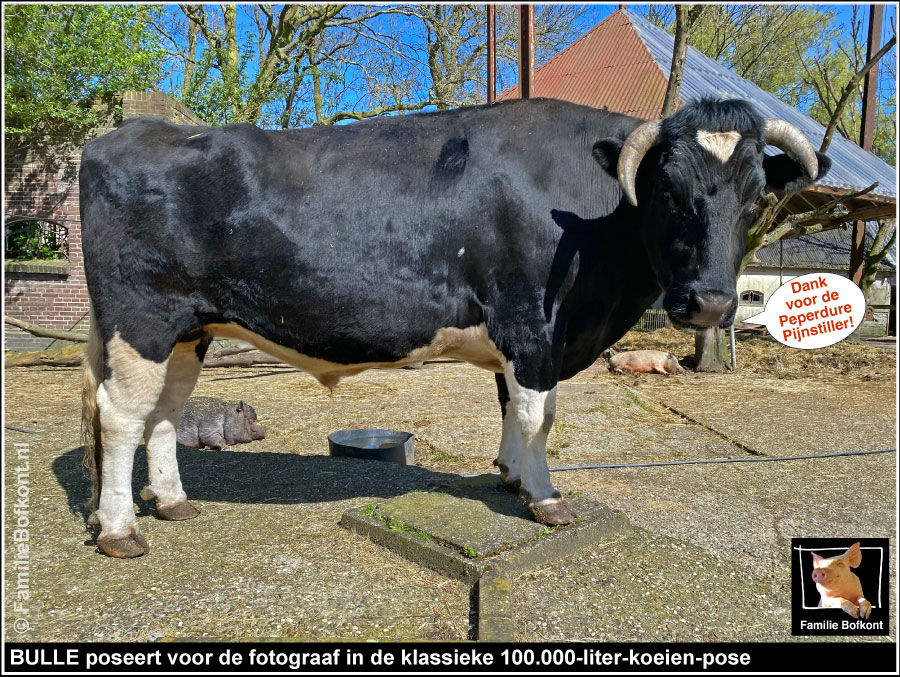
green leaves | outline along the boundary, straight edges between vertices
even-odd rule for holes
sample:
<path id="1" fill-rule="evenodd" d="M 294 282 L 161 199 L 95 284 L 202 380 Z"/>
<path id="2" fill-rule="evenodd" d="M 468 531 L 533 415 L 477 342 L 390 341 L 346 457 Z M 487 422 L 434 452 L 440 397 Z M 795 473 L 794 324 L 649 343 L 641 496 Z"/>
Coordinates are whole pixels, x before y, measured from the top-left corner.
<path id="1" fill-rule="evenodd" d="M 6 134 L 46 134 L 63 129 L 74 132 L 85 131 L 100 122 L 101 113 L 93 104 L 123 90 L 152 88 L 159 79 L 163 55 L 156 35 L 147 22 L 147 15 L 155 9 L 149 6 L 99 5 L 34 5 L 17 4 L 8 6 L 5 16 L 5 94 Z"/>

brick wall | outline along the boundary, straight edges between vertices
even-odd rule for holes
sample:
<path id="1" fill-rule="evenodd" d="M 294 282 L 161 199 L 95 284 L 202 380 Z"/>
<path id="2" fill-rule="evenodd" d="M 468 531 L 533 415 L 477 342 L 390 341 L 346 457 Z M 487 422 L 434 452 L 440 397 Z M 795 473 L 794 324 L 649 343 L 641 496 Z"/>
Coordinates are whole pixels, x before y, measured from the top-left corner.
<path id="1" fill-rule="evenodd" d="M 5 167 L 5 197 L 4 212 L 51 218 L 62 221 L 68 229 L 69 253 L 68 269 L 61 265 L 57 271 L 41 272 L 14 270 L 22 266 L 5 265 L 4 314 L 44 326 L 59 329 L 87 330 L 89 307 L 82 254 L 78 191 L 78 171 L 81 149 L 88 139 L 115 129 L 115 120 L 111 111 L 103 124 L 83 139 L 47 138 L 19 147 L 7 147 Z M 170 120 L 182 124 L 203 125 L 202 121 L 182 104 L 159 92 L 126 91 L 118 100 L 122 109 L 121 119 L 145 116 Z M 4 349 L 9 350 L 39 350 L 58 346 L 66 342 L 35 337 L 9 325 L 4 325 Z"/>
<path id="2" fill-rule="evenodd" d="M 150 117 L 168 120 L 179 124 L 192 125 L 204 125 L 205 123 L 181 103 L 160 92 L 125 91 L 122 95 L 122 119 L 138 117 Z"/>

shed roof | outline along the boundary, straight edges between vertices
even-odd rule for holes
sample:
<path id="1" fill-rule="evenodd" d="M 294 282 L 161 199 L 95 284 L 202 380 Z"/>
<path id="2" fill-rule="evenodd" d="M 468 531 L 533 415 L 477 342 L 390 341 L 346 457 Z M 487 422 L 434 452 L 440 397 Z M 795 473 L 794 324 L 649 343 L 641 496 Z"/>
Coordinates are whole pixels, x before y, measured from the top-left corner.
<path id="1" fill-rule="evenodd" d="M 751 266 L 763 266 L 793 268 L 832 269 L 847 271 L 849 267 L 852 235 L 848 227 L 792 238 L 783 238 L 770 245 L 759 250 L 756 254 L 756 259 Z M 880 268 L 886 270 L 896 270 L 896 246 L 880 262 Z M 869 224 L 865 238 L 865 247 L 867 251 L 871 248 L 877 228 L 874 224 Z"/>
<path id="2" fill-rule="evenodd" d="M 558 98 L 596 107 L 601 107 L 647 119 L 657 118 L 661 109 L 671 65 L 674 37 L 631 11 L 624 8 L 612 14 L 535 71 L 534 96 Z M 763 117 L 781 118 L 799 127 L 816 147 L 820 146 L 825 130 L 822 125 L 689 46 L 685 64 L 680 103 L 707 97 L 744 99 L 752 102 Z M 879 186 L 865 197 L 882 201 L 896 202 L 896 170 L 880 158 L 836 133 L 827 152 L 833 163 L 831 170 L 814 190 L 828 192 L 828 188 L 842 191 L 862 189 L 877 181 Z M 517 84 L 501 93 L 498 99 L 518 98 L 518 90 Z M 777 154 L 779 150 L 767 146 L 767 154 Z M 819 201 L 806 199 L 809 206 L 816 206 Z"/>

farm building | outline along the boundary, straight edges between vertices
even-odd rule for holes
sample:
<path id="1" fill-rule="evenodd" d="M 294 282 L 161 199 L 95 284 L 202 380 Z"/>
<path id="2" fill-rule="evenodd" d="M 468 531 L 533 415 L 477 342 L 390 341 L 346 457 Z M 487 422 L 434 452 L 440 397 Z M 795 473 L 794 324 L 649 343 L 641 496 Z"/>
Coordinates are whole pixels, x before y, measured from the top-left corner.
<path id="1" fill-rule="evenodd" d="M 78 168 L 82 148 L 86 140 L 77 143 L 68 138 L 34 140 L 21 145 L 7 140 L 5 159 L 4 244 L 4 306 L 6 315 L 57 330 L 87 329 L 88 321 L 88 297 L 82 258 L 78 186 Z M 88 135 L 87 139 L 112 130 L 125 119 L 137 117 L 155 117 L 183 124 L 205 124 L 182 104 L 160 92 L 125 91 L 111 104 L 121 106 L 121 116 L 109 115 L 105 123 Z M 42 244 L 52 243 L 52 251 L 40 252 L 42 258 L 33 258 L 23 250 L 22 237 L 17 238 L 16 223 L 23 224 L 22 216 L 33 218 L 40 227 Z M 39 350 L 58 345 L 59 341 L 34 336 L 6 324 L 4 328 L 5 350 Z"/>
<path id="2" fill-rule="evenodd" d="M 42 237 L 53 242 L 61 255 L 32 261 L 12 250 L 14 239 L 5 237 L 5 314 L 52 329 L 85 330 L 88 319 L 88 301 L 80 244 L 77 169 L 82 145 L 65 138 L 7 147 L 5 173 L 5 224 L 23 216 L 41 220 Z M 674 38 L 627 9 L 617 11 L 538 69 L 535 74 L 535 95 L 558 98 L 647 118 L 657 117 L 663 103 Z M 893 213 L 896 207 L 896 182 L 894 168 L 837 134 L 828 152 L 834 163 L 824 185 L 819 184 L 793 198 L 788 209 L 799 213 L 828 202 L 837 190 L 860 189 L 878 180 L 878 189 L 847 204 L 852 211 L 871 215 Z M 749 307 L 739 310 L 738 320 L 753 314 L 761 293 L 763 302 L 789 270 L 846 270 L 829 248 L 844 246 L 849 253 L 849 231 L 842 229 L 830 234 L 801 238 L 802 244 L 781 243 L 759 253 L 759 259 L 738 282 Z M 752 100 L 764 115 L 783 118 L 799 127 L 815 145 L 823 136 L 822 126 L 696 51 L 689 48 L 681 94 L 688 99 L 705 96 L 736 97 Z M 112 129 L 123 119 L 148 115 L 187 124 L 203 124 L 190 110 L 162 93 L 128 91 L 120 95 L 121 114 L 96 131 L 95 135 Z M 58 340 L 36 337 L 13 327 L 5 326 L 5 350 L 36 350 L 58 345 Z M 889 304 L 895 259 L 886 262 L 871 303 Z M 806 258 L 788 257 L 789 264 L 773 266 L 773 261 L 784 261 L 784 252 L 803 251 Z M 499 100 L 518 97 L 516 86 L 500 95 Z M 816 267 L 815 261 L 828 261 L 827 267 Z M 878 320 L 886 322 L 886 312 Z M 823 252 L 812 253 L 819 246 Z"/>
<path id="3" fill-rule="evenodd" d="M 648 119 L 656 119 L 662 109 L 675 38 L 628 9 L 619 9 L 536 70 L 534 78 L 534 96 L 556 98 Z M 737 321 L 757 313 L 781 282 L 808 272 L 848 273 L 850 250 L 850 228 L 840 229 L 778 242 L 758 252 L 757 259 L 738 281 L 740 304 Z M 792 213 L 804 213 L 827 202 L 838 192 L 862 189 L 877 181 L 878 187 L 863 197 L 846 203 L 851 213 L 876 218 L 892 218 L 896 209 L 896 170 L 875 155 L 837 134 L 827 152 L 834 164 L 824 181 L 793 197 L 787 208 Z M 824 137 L 824 127 L 693 48 L 688 48 L 679 103 L 704 97 L 739 98 L 752 101 L 762 115 L 784 119 L 800 128 L 816 147 Z M 888 305 L 894 293 L 896 253 L 885 259 L 869 298 L 870 304 Z M 517 84 L 498 95 L 498 100 L 518 98 Z M 874 322 L 887 329 L 888 315 L 886 310 L 876 313 Z M 867 244 L 872 242 L 871 224 Z M 779 152 L 770 147 L 766 153 Z"/>
<path id="4" fill-rule="evenodd" d="M 758 251 L 755 262 L 749 266 L 738 281 L 738 292 L 740 305 L 736 318 L 738 322 L 759 312 L 772 293 L 791 278 L 816 272 L 829 272 L 846 276 L 850 261 L 850 230 L 837 229 L 812 235 L 780 240 L 769 246 Z M 890 325 L 890 312 L 881 306 L 896 305 L 896 248 L 893 253 L 887 255 L 882 261 L 869 294 L 869 305 L 879 306 L 871 312 L 863 326 L 864 332 L 877 333 L 886 332 Z M 866 248 L 871 247 L 874 229 L 870 226 L 866 234 Z"/>

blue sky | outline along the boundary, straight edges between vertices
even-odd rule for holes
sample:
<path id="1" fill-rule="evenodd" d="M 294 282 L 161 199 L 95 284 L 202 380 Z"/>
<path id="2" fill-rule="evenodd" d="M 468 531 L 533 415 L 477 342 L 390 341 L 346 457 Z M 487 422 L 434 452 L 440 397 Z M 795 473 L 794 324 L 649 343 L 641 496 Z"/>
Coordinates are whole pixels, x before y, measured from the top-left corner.
<path id="1" fill-rule="evenodd" d="M 582 34 L 614 12 L 620 3 L 594 3 L 586 5 L 588 9 L 576 24 L 576 35 Z M 849 35 L 852 6 L 848 4 L 835 4 L 831 5 L 815 4 L 816 9 L 833 11 L 839 23 L 844 29 L 845 35 Z M 892 22 L 896 23 L 897 5 L 885 5 L 882 33 L 882 42 L 889 36 Z M 879 94 L 884 97 L 888 97 L 894 93 L 895 87 L 893 80 L 882 75 L 879 82 Z M 251 18 L 243 11 L 238 11 L 239 33 L 251 30 Z M 351 94 L 342 104 L 345 108 L 352 109 L 356 108 L 358 94 Z M 504 74 L 502 85 L 512 84 L 510 76 L 514 79 L 514 68 L 508 65 Z M 643 14 L 649 5 L 636 4 L 628 5 L 629 9 Z M 863 30 L 864 34 L 868 20 L 868 6 L 864 6 L 861 14 L 864 23 Z M 419 42 L 419 40 L 411 34 L 397 36 L 410 43 Z M 885 62 L 889 59 L 896 60 L 896 48 L 893 53 L 888 55 L 882 61 L 881 70 L 883 74 Z M 247 74 L 252 77 L 255 66 L 252 62 L 247 64 Z M 179 84 L 177 76 L 172 82 L 177 88 Z M 178 12 L 176 6 L 169 6 L 172 12 Z M 167 82 L 161 86 L 166 87 Z"/>

